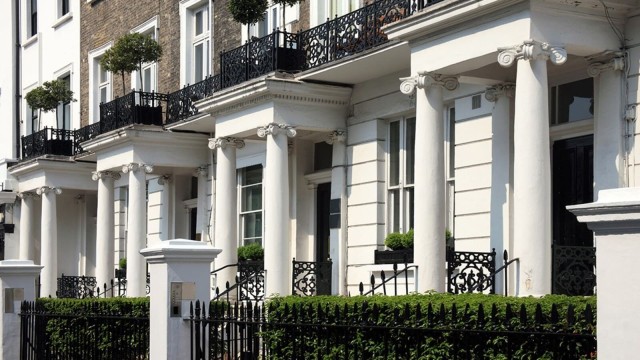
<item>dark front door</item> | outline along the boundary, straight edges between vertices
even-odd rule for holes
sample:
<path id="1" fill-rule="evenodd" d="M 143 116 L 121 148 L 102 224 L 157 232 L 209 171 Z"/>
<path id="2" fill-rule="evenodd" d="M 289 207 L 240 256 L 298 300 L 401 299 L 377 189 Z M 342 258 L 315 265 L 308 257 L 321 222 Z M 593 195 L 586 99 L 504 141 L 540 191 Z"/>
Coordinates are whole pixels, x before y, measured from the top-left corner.
<path id="1" fill-rule="evenodd" d="M 593 234 L 584 223 L 579 223 L 573 214 L 567 210 L 565 206 L 593 202 L 593 135 L 588 135 L 554 142 L 553 149 L 553 277 L 553 293 L 572 295 L 592 295 L 595 285 L 595 250 L 593 246 Z"/>
<path id="2" fill-rule="evenodd" d="M 327 261 L 329 257 L 329 244 L 330 230 L 329 223 L 331 187 L 331 183 L 318 184 L 316 198 L 316 260 L 318 262 Z"/>

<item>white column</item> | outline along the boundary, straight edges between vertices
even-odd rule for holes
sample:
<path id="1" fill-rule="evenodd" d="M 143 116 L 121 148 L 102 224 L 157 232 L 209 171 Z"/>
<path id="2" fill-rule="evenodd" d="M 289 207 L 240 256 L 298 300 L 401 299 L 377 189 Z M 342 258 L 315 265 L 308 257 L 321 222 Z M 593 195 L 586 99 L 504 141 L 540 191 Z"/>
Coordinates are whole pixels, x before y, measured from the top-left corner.
<path id="1" fill-rule="evenodd" d="M 34 209 L 33 198 L 38 195 L 33 192 L 23 192 L 18 194 L 21 199 L 20 232 L 20 237 L 19 258 L 22 260 L 35 260 L 34 253 L 34 237 L 33 233 Z"/>
<path id="2" fill-rule="evenodd" d="M 98 182 L 97 205 L 96 242 L 96 280 L 99 288 L 103 288 L 105 284 L 109 284 L 110 280 L 114 278 L 115 227 L 114 200 L 114 180 L 120 179 L 120 173 L 111 171 L 98 171 L 92 173 L 92 179 Z"/>
<path id="3" fill-rule="evenodd" d="M 592 62 L 588 67 L 588 74 L 594 77 L 594 117 L 595 121 L 594 130 L 594 200 L 597 200 L 599 190 L 623 187 L 625 171 L 623 159 L 624 155 L 624 124 L 622 106 L 625 102 L 623 88 L 625 60 L 623 57 L 613 57 L 604 61 Z"/>
<path id="4" fill-rule="evenodd" d="M 127 297 L 139 297 L 146 296 L 146 264 L 140 252 L 146 245 L 146 173 L 153 172 L 153 167 L 149 165 L 132 163 L 123 166 L 122 171 L 129 174 L 129 188 L 127 245 Z"/>
<path id="5" fill-rule="evenodd" d="M 215 246 L 223 250 L 215 263 L 217 269 L 228 265 L 237 263 L 237 249 L 238 245 L 237 228 L 237 221 L 238 217 L 237 208 L 236 154 L 236 149 L 245 147 L 244 141 L 230 137 L 209 139 L 209 148 L 217 151 L 216 175 L 215 220 Z M 216 285 L 222 292 L 227 282 L 232 286 L 235 282 L 235 277 L 238 270 L 234 267 L 229 267 L 217 273 Z"/>
<path id="6" fill-rule="evenodd" d="M 489 101 L 494 103 L 492 114 L 492 142 L 491 185 L 491 210 L 490 231 L 491 247 L 496 249 L 497 256 L 496 265 L 501 266 L 501 261 L 504 249 L 511 251 L 510 241 L 511 197 L 512 187 L 510 174 L 512 165 L 511 152 L 511 104 L 513 97 L 514 86 L 510 84 L 502 84 L 488 88 L 485 93 L 485 98 Z M 496 292 L 500 294 L 504 292 L 502 272 L 496 276 Z"/>
<path id="7" fill-rule="evenodd" d="M 542 296 L 551 292 L 551 200 L 550 167 L 549 116 L 547 72 L 547 59 L 556 64 L 563 64 L 566 60 L 566 50 L 543 43 L 529 40 L 518 46 L 502 49 L 497 59 L 502 66 L 511 66 L 517 59 L 517 70 L 515 100 L 514 139 L 514 257 L 519 257 L 520 263 L 516 293 L 521 296 Z"/>
<path id="8" fill-rule="evenodd" d="M 149 270 L 153 283 L 150 294 L 151 301 L 150 308 L 150 359 L 159 360 L 169 360 L 185 358 L 190 351 L 191 337 L 191 324 L 183 319 L 190 317 L 190 304 L 198 299 L 207 311 L 211 293 L 209 283 L 209 271 L 211 263 L 221 251 L 212 247 L 204 242 L 180 239 L 159 242 L 156 246 L 144 249 L 141 252 L 149 264 Z"/>
<path id="9" fill-rule="evenodd" d="M 62 193 L 62 189 L 46 186 L 37 189 L 37 193 L 42 196 L 41 235 L 41 264 L 43 267 L 41 278 L 41 297 L 56 296 L 57 282 L 57 274 L 58 276 L 57 265 L 58 261 L 57 254 L 58 252 L 56 196 Z"/>
<path id="10" fill-rule="evenodd" d="M 346 255 L 347 253 L 346 244 L 347 240 L 346 211 L 346 172 L 345 163 L 347 134 L 345 130 L 336 130 L 331 133 L 327 142 L 333 145 L 331 182 L 330 213 L 330 256 L 332 263 L 331 294 L 347 295 L 346 273 L 347 261 Z"/>
<path id="11" fill-rule="evenodd" d="M 171 185 L 172 183 L 172 179 L 170 175 L 161 175 L 157 180 L 158 185 L 162 186 L 160 214 L 161 218 L 160 231 L 160 240 L 165 241 L 174 237 L 171 230 L 174 220 L 172 216 L 173 203 L 172 201 L 172 195 L 173 190 Z"/>
<path id="12" fill-rule="evenodd" d="M 208 207 L 207 203 L 207 189 L 208 165 L 202 165 L 195 170 L 193 175 L 197 177 L 197 218 L 196 229 L 197 233 L 200 233 L 200 241 L 207 241 L 207 227 L 208 223 L 207 218 Z"/>
<path id="13" fill-rule="evenodd" d="M 414 218 L 414 262 L 418 267 L 417 273 L 418 293 L 432 290 L 443 293 L 446 289 L 445 283 L 446 277 L 445 209 L 445 195 L 444 152 L 443 95 L 442 88 L 453 90 L 457 88 L 458 82 L 456 78 L 430 73 L 420 73 L 416 77 L 402 78 L 401 91 L 406 94 L 411 94 L 417 87 L 416 106 L 416 121 L 415 172 L 414 187 L 415 191 Z"/>
<path id="14" fill-rule="evenodd" d="M 264 234 L 265 284 L 265 295 L 270 296 L 275 294 L 286 295 L 291 294 L 290 284 L 291 268 L 289 219 L 290 215 L 289 206 L 288 142 L 286 138 L 296 136 L 294 127 L 283 124 L 271 123 L 258 129 L 258 136 L 267 138 L 266 155 L 264 205 L 265 230 Z"/>

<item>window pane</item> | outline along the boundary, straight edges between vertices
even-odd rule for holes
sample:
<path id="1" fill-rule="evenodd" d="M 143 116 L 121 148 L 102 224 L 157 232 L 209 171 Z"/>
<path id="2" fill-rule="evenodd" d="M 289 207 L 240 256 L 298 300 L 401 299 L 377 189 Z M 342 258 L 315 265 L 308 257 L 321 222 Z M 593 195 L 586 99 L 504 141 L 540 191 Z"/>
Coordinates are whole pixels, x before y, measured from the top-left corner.
<path id="1" fill-rule="evenodd" d="M 243 169 L 243 181 L 242 185 L 246 185 L 257 184 L 262 182 L 262 166 L 258 165 L 254 165 Z"/>
<path id="2" fill-rule="evenodd" d="M 262 215 L 261 211 L 256 213 L 245 214 L 241 217 L 243 217 L 243 239 L 252 238 L 260 238 L 262 235 Z"/>
<path id="3" fill-rule="evenodd" d="M 99 69 L 99 82 L 102 83 L 107 82 L 108 80 L 108 75 L 107 73 L 102 66 L 98 65 Z"/>
<path id="4" fill-rule="evenodd" d="M 68 13 L 69 11 L 69 0 L 61 0 L 61 15 L 64 15 Z"/>
<path id="5" fill-rule="evenodd" d="M 392 186 L 399 184 L 400 166 L 400 122 L 394 122 L 390 124 L 389 154 L 389 184 Z"/>
<path id="6" fill-rule="evenodd" d="M 559 86 L 557 92 L 557 123 L 565 123 L 589 119 L 593 118 L 593 107 L 594 103 L 593 88 L 593 78 L 586 79 Z"/>
<path id="7" fill-rule="evenodd" d="M 404 230 L 407 231 L 414 228 L 414 189 L 412 188 L 408 188 L 406 189 L 407 209 L 408 213 L 405 222 L 408 226 L 409 227 Z"/>
<path id="8" fill-rule="evenodd" d="M 67 130 L 71 130 L 71 118 L 70 107 L 70 103 L 65 103 L 63 106 L 63 128 Z"/>
<path id="9" fill-rule="evenodd" d="M 147 68 L 143 70 L 143 90 L 149 92 L 152 90 L 151 85 L 151 67 L 147 67 Z"/>
<path id="10" fill-rule="evenodd" d="M 204 22 L 203 15 L 203 11 L 199 11 L 195 13 L 195 34 L 196 36 L 202 34 L 204 30 L 204 25 L 203 20 Z"/>
<path id="11" fill-rule="evenodd" d="M 449 153 L 449 177 L 455 177 L 455 108 L 451 108 L 449 112 L 449 137 L 448 141 L 449 147 L 448 151 Z"/>
<path id="12" fill-rule="evenodd" d="M 258 37 L 262 37 L 266 36 L 269 32 L 267 18 L 267 14 L 266 12 L 263 16 L 263 17 L 258 23 Z"/>
<path id="13" fill-rule="evenodd" d="M 262 184 L 258 184 L 242 188 L 242 204 L 241 211 L 251 211 L 260 210 L 262 207 Z"/>
<path id="14" fill-rule="evenodd" d="M 195 46 L 195 54 L 194 56 L 195 60 L 194 67 L 195 65 L 194 82 L 198 82 L 202 80 L 203 80 L 203 56 L 204 52 L 203 45 L 202 43 Z"/>
<path id="15" fill-rule="evenodd" d="M 405 184 L 414 184 L 415 143 L 415 124 L 416 126 L 415 118 L 411 118 L 406 120 L 405 143 L 405 174 L 406 172 Z"/>
<path id="16" fill-rule="evenodd" d="M 391 228 L 387 230 L 390 232 L 396 232 L 400 231 L 400 209 L 401 211 L 400 204 L 400 194 L 399 189 L 389 190 L 389 205 L 390 207 L 389 212 L 391 216 L 389 223 L 391 224 Z"/>
<path id="17" fill-rule="evenodd" d="M 105 103 L 108 101 L 107 94 L 107 87 L 105 86 L 100 88 L 100 103 Z"/>

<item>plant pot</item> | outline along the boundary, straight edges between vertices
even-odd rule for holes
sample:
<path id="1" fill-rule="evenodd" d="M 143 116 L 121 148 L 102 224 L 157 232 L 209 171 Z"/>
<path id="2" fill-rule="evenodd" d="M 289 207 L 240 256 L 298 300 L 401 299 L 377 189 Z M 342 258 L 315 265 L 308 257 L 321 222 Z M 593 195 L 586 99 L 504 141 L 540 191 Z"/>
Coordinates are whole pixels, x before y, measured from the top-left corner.
<path id="1" fill-rule="evenodd" d="M 302 49 L 282 48 L 276 48 L 276 69 L 283 71 L 297 71 L 302 70 L 305 62 L 305 54 Z"/>
<path id="2" fill-rule="evenodd" d="M 408 249 L 392 250 L 375 250 L 374 255 L 374 260 L 375 264 L 402 264 L 406 262 L 411 264 L 414 260 L 414 252 L 412 247 Z"/>
<path id="3" fill-rule="evenodd" d="M 54 155 L 58 155 L 73 156 L 73 140 L 66 140 L 52 139 L 50 140 L 45 140 L 45 148 L 49 150 L 47 154 Z"/>
<path id="4" fill-rule="evenodd" d="M 135 123 L 149 125 L 163 126 L 162 115 L 162 110 L 161 106 L 155 106 L 155 107 L 144 105 L 135 105 Z"/>

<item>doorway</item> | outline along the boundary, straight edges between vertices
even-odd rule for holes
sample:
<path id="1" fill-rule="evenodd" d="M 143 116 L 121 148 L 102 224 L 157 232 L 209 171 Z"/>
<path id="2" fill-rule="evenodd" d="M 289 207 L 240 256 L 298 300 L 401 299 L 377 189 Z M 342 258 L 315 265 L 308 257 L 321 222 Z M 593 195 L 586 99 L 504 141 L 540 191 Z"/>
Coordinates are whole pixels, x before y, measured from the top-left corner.
<path id="1" fill-rule="evenodd" d="M 316 227 L 315 262 L 323 262 L 329 260 L 330 239 L 330 230 L 329 221 L 330 209 L 331 187 L 331 183 L 322 183 L 317 186 L 316 195 Z"/>
<path id="2" fill-rule="evenodd" d="M 552 204 L 553 228 L 553 247 L 552 290 L 554 294 L 577 295 L 593 295 L 595 286 L 595 250 L 593 240 L 593 233 L 587 228 L 586 224 L 578 222 L 575 216 L 565 208 L 569 205 L 588 203 L 593 201 L 593 136 L 590 135 L 555 141 L 553 147 L 553 200 Z"/>

